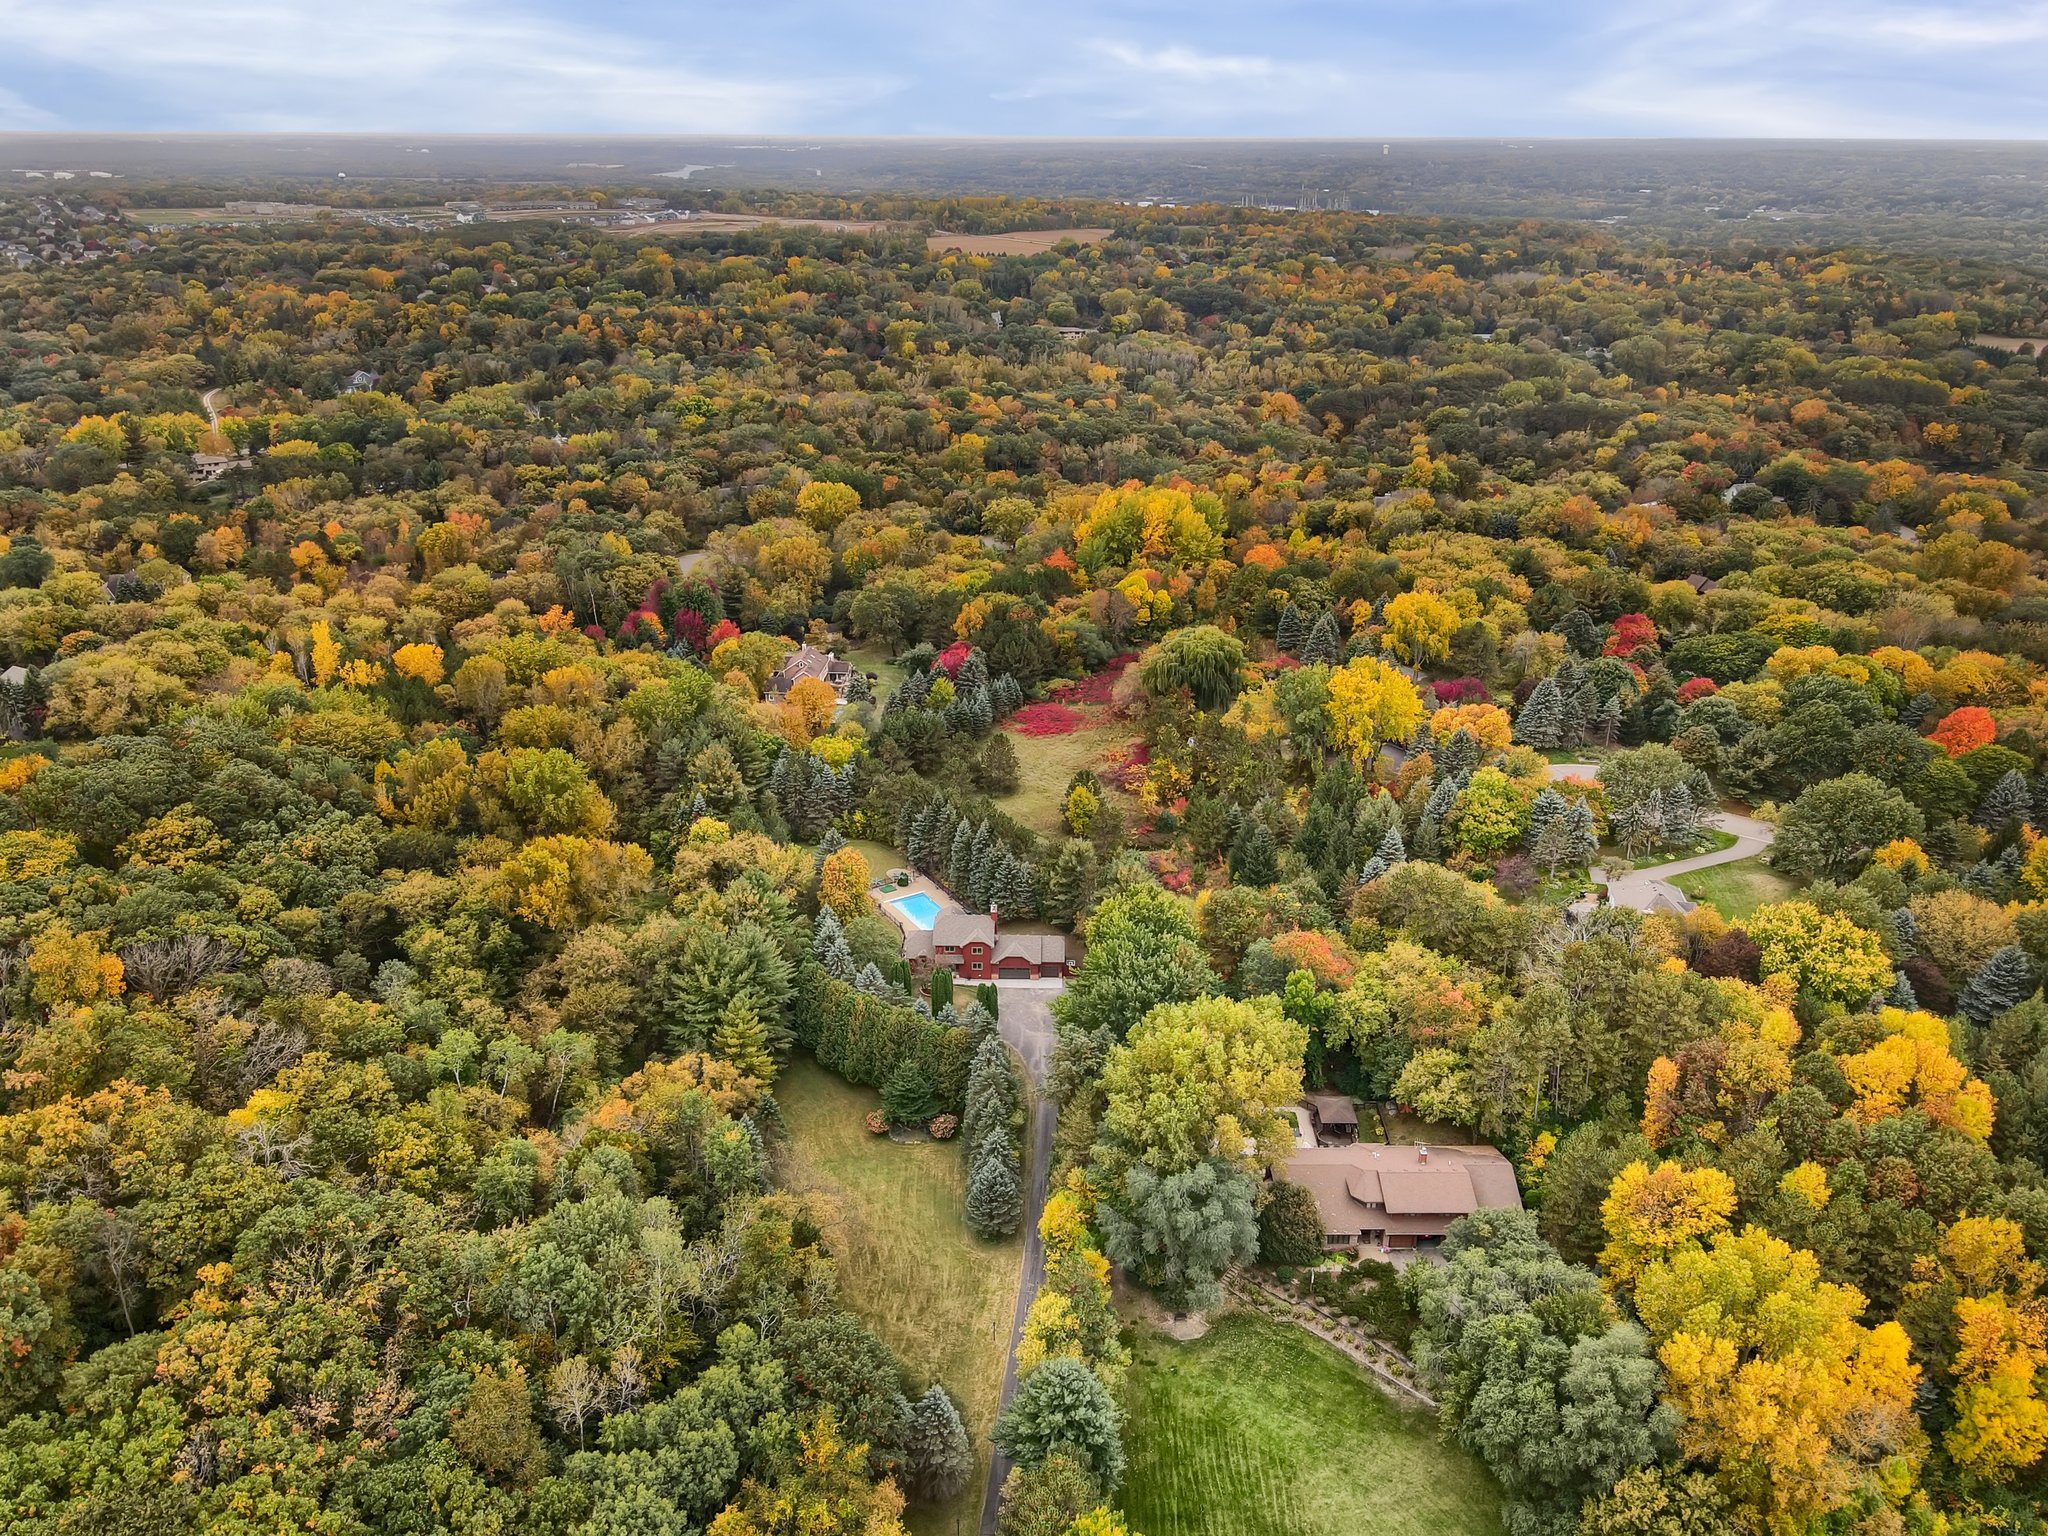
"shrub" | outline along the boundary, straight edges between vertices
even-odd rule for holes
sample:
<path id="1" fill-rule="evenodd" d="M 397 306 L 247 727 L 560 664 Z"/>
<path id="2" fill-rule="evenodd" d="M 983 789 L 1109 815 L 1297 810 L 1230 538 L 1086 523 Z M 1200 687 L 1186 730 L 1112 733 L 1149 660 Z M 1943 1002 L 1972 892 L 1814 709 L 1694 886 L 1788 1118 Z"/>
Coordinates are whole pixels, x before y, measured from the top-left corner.
<path id="1" fill-rule="evenodd" d="M 957 1116 L 950 1114 L 942 1114 L 932 1119 L 928 1127 L 929 1133 L 936 1140 L 949 1140 L 958 1132 L 960 1122 Z"/>

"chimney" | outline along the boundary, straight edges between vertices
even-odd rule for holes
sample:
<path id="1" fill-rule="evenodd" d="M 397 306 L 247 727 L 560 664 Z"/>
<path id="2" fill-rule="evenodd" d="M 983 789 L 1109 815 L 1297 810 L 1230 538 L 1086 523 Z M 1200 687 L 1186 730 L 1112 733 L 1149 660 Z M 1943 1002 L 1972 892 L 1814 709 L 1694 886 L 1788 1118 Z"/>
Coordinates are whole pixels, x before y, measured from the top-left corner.
<path id="1" fill-rule="evenodd" d="M 1417 1151 L 1417 1159 L 1419 1165 L 1428 1165 L 1428 1153 L 1429 1149 L 1425 1146 L 1418 1146 Z"/>

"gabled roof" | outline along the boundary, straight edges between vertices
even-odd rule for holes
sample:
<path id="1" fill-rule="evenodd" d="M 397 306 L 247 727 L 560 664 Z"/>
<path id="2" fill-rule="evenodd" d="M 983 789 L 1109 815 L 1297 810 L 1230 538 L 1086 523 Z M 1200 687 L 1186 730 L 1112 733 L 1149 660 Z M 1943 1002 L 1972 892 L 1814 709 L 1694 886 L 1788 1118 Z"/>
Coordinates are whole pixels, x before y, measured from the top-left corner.
<path id="1" fill-rule="evenodd" d="M 1491 1146 L 1394 1146 L 1357 1142 L 1348 1146 L 1299 1148 L 1288 1158 L 1284 1177 L 1309 1189 L 1317 1203 L 1327 1234 L 1347 1236 L 1367 1231 L 1437 1235 L 1458 1217 L 1478 1209 L 1519 1209 L 1522 1203 L 1512 1163 Z"/>
<path id="2" fill-rule="evenodd" d="M 994 920 L 986 915 L 954 911 L 941 913 L 932 924 L 931 933 L 933 944 L 940 947 L 961 947 L 976 942 L 992 945 L 995 941 L 996 925 Z"/>
<path id="3" fill-rule="evenodd" d="M 1025 933 L 1021 934 L 1004 934 L 996 939 L 993 957 L 998 964 L 1007 959 L 1019 959 L 1038 964 L 1064 961 L 1066 957 L 1066 944 L 1063 935 Z"/>

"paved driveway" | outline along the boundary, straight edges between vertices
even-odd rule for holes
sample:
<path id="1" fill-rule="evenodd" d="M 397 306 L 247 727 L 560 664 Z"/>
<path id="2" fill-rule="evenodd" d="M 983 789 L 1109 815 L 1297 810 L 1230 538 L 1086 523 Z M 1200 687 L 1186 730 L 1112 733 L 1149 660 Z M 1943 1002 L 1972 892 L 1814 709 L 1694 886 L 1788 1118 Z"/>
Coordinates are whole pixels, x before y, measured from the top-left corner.
<path id="1" fill-rule="evenodd" d="M 1024 1216 L 1024 1256 L 1000 1401 L 1006 1408 L 1017 1385 L 1016 1357 L 1026 1316 L 1042 1284 L 1046 1262 L 1038 1224 L 1046 1201 L 1058 1107 L 1044 1090 L 1046 1072 L 1056 1038 L 1050 1003 L 1065 989 L 1062 980 L 998 982 L 1000 1033 L 1022 1058 L 1032 1087 L 1032 1104 L 1027 1128 L 1028 1170 Z M 1013 1465 L 999 1450 L 992 1455 L 980 1527 L 983 1536 L 994 1536 L 1000 1505 L 1001 1487 Z"/>
<path id="2" fill-rule="evenodd" d="M 1734 835 L 1736 841 L 1728 848 L 1639 870 L 1609 870 L 1606 875 L 1610 904 L 1648 912 L 1662 907 L 1687 912 L 1695 905 L 1670 881 L 1670 877 L 1754 857 L 1768 850 L 1775 841 L 1775 828 L 1767 823 L 1731 812 L 1717 812 L 1710 820 L 1711 827 Z"/>

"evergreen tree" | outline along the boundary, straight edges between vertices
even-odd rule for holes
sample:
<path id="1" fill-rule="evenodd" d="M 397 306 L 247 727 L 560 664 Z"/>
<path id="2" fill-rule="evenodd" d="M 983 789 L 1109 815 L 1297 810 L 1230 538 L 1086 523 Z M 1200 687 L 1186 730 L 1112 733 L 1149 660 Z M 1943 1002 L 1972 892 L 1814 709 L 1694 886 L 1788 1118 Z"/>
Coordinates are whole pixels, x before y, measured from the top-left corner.
<path id="1" fill-rule="evenodd" d="M 1568 808 L 1566 799 L 1556 788 L 1546 786 L 1531 803 L 1529 824 L 1525 839 L 1526 846 L 1533 850 L 1539 843 L 1545 830 L 1556 820 L 1564 816 Z"/>
<path id="2" fill-rule="evenodd" d="M 822 907 L 813 926 L 812 953 L 827 973 L 836 979 L 850 983 L 855 980 L 857 968 L 842 926 L 837 916 L 830 907 Z"/>
<path id="3" fill-rule="evenodd" d="M 1364 863 L 1359 870 L 1358 879 L 1360 885 L 1368 885 L 1386 874 L 1389 866 L 1383 858 L 1376 854 Z"/>
<path id="4" fill-rule="evenodd" d="M 1416 831 L 1414 855 L 1417 859 L 1428 862 L 1441 861 L 1441 836 L 1438 818 L 1425 816 Z"/>
<path id="5" fill-rule="evenodd" d="M 1290 602 L 1283 607 L 1279 619 L 1276 634 L 1276 647 L 1282 654 L 1293 655 L 1300 651 L 1306 638 L 1304 620 L 1298 606 Z"/>
<path id="6" fill-rule="evenodd" d="M 1478 743 L 1462 726 L 1444 744 L 1435 759 L 1436 774 L 1439 781 L 1456 780 L 1459 787 L 1479 765 L 1482 753 Z"/>
<path id="7" fill-rule="evenodd" d="M 977 1147 L 970 1171 L 966 1210 L 966 1224 L 975 1235 L 985 1240 L 998 1240 L 1014 1235 L 1021 1224 L 1023 1212 L 1023 1194 L 1018 1172 L 1002 1151 L 1000 1138 L 990 1136 Z"/>
<path id="8" fill-rule="evenodd" d="M 1909 956 L 1917 951 L 1920 945 L 1920 937 L 1917 921 L 1909 907 L 1902 906 L 1893 910 L 1889 916 L 1898 952 Z"/>
<path id="9" fill-rule="evenodd" d="M 2016 945 L 2007 945 L 1995 952 L 1972 976 L 1959 1001 L 1960 1010 L 1975 1023 L 1982 1025 L 2023 1001 L 2033 992 L 2035 985 L 2033 968 L 2025 950 Z"/>
<path id="10" fill-rule="evenodd" d="M 1661 806 L 1660 829 L 1663 842 L 1674 845 L 1688 843 L 1699 834 L 1699 816 L 1693 796 L 1684 784 L 1674 785 L 1665 795 Z"/>
<path id="11" fill-rule="evenodd" d="M 1063 841 L 1047 873 L 1044 894 L 1044 910 L 1048 920 L 1063 926 L 1071 926 L 1088 906 L 1093 894 L 1097 862 L 1094 850 L 1087 842 L 1076 839 Z"/>
<path id="12" fill-rule="evenodd" d="M 1342 647 L 1342 638 L 1334 612 L 1326 610 L 1319 617 L 1310 631 L 1301 651 L 1301 660 L 1308 665 L 1331 665 L 1337 661 Z"/>
<path id="13" fill-rule="evenodd" d="M 1610 817 L 1610 830 L 1614 840 L 1629 856 L 1634 857 L 1656 839 L 1660 829 L 1660 794 L 1653 791 L 1652 795 L 1623 806 Z"/>
<path id="14" fill-rule="evenodd" d="M 1232 880 L 1239 885 L 1262 886 L 1271 884 L 1277 877 L 1277 854 L 1271 832 L 1256 819 L 1248 819 L 1243 830 L 1231 847 L 1228 862 Z"/>
<path id="15" fill-rule="evenodd" d="M 1617 694 L 1608 698 L 1598 711 L 1597 728 L 1604 745 L 1612 747 L 1620 730 L 1623 717 L 1623 706 L 1621 697 Z"/>
<path id="16" fill-rule="evenodd" d="M 1564 739 L 1564 697 L 1554 677 L 1546 677 L 1538 683 L 1516 715 L 1513 739 L 1539 750 L 1548 750 L 1558 747 Z"/>
<path id="17" fill-rule="evenodd" d="M 968 690 L 986 690 L 990 684 L 990 674 L 986 657 L 979 647 L 971 648 L 962 664 L 955 680 L 958 687 Z"/>
<path id="18" fill-rule="evenodd" d="M 847 703 L 860 703 L 871 702 L 874 696 L 872 684 L 864 671 L 857 669 L 851 674 L 845 696 Z"/>
<path id="19" fill-rule="evenodd" d="M 961 1137 L 968 1147 L 976 1147 L 992 1129 L 1008 1136 L 1014 1135 L 1014 1122 L 1021 1104 L 1021 1090 L 1009 1050 L 993 1030 L 982 1037 L 970 1065 L 961 1123 Z"/>
<path id="20" fill-rule="evenodd" d="M 711 1036 L 711 1054 L 731 1064 L 747 1075 L 763 1082 L 771 1081 L 776 1072 L 768 1034 L 757 1012 L 744 998 L 736 998 L 728 1003 Z"/>
<path id="21" fill-rule="evenodd" d="M 1005 717 L 1013 714 L 1022 707 L 1025 701 L 1024 689 L 1015 676 L 1005 672 L 995 679 L 992 688 L 992 697 L 997 715 Z"/>
<path id="22" fill-rule="evenodd" d="M 948 887 L 957 893 L 963 889 L 972 872 L 975 849 L 975 831 L 964 818 L 960 818 L 955 825 L 945 866 L 944 882 Z"/>
<path id="23" fill-rule="evenodd" d="M 1885 999 L 1888 1005 L 1907 1010 L 1917 1010 L 1920 1006 L 1916 995 L 1906 974 L 1902 970 L 1896 973 L 1894 982 Z"/>
<path id="24" fill-rule="evenodd" d="M 1543 870 L 1546 876 L 1554 875 L 1558 868 L 1572 862 L 1572 836 L 1569 814 L 1561 813 L 1546 821 L 1529 846 L 1532 860 Z"/>
<path id="25" fill-rule="evenodd" d="M 1399 822 L 1395 821 L 1389 825 L 1376 850 L 1376 857 L 1384 861 L 1388 868 L 1405 862 L 1407 855 Z"/>
<path id="26" fill-rule="evenodd" d="M 929 1070 L 914 1058 L 906 1057 L 897 1064 L 883 1084 L 881 1091 L 881 1110 L 891 1125 L 922 1125 L 934 1118 L 941 1108 L 936 1087 Z"/>
<path id="27" fill-rule="evenodd" d="M 2002 830 L 2014 824 L 2031 820 L 2032 806 L 2024 775 L 2017 769 L 2010 769 L 2000 778 L 1986 795 L 1978 813 L 1978 821 L 1992 831 Z"/>
<path id="28" fill-rule="evenodd" d="M 906 1492 L 913 1501 L 924 1504 L 941 1503 L 963 1491 L 974 1467 L 974 1455 L 961 1416 L 943 1386 L 935 1384 L 912 1405 L 904 1437 Z"/>
<path id="29" fill-rule="evenodd" d="M 1567 824 L 1569 831 L 1567 862 L 1577 865 L 1589 865 L 1598 853 L 1597 824 L 1590 804 L 1584 796 L 1573 797 L 1567 816 Z"/>

